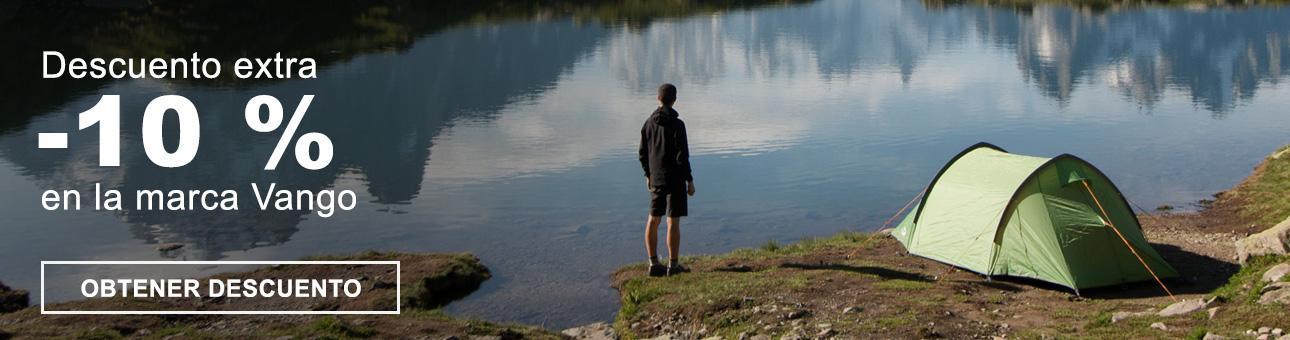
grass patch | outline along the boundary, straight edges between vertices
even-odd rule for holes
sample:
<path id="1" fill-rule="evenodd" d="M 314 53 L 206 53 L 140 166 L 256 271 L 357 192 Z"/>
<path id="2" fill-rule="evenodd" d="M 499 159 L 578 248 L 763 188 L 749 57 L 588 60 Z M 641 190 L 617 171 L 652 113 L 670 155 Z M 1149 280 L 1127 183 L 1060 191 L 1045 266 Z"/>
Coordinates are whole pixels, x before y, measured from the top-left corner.
<path id="1" fill-rule="evenodd" d="M 709 260 L 742 259 L 747 260 L 771 258 L 786 255 L 800 254 L 827 249 L 854 249 L 870 237 L 872 233 L 846 232 L 827 237 L 804 237 L 793 243 L 785 244 L 773 239 L 767 240 L 755 247 L 742 248 L 736 249 L 724 255 L 692 257 L 697 260 Z M 643 268 L 645 264 L 633 264 L 622 269 L 630 269 Z M 871 247 L 876 245 L 872 242 L 864 246 Z"/>
<path id="2" fill-rule="evenodd" d="M 765 252 L 773 253 L 779 251 L 782 247 L 778 241 L 774 239 L 769 239 L 760 245 L 760 249 Z"/>
<path id="3" fill-rule="evenodd" d="M 96 329 L 98 330 L 84 331 L 76 335 L 76 339 L 81 340 L 104 340 L 121 339 L 125 337 L 118 331 L 114 329 Z"/>
<path id="4" fill-rule="evenodd" d="M 873 325 L 880 327 L 897 327 L 904 326 L 912 324 L 917 321 L 915 317 L 907 315 L 901 315 L 903 316 L 887 317 L 882 317 L 873 319 Z"/>
<path id="5" fill-rule="evenodd" d="M 719 272 L 695 272 L 679 276 L 660 278 L 636 277 L 623 282 L 619 288 L 623 301 L 614 325 L 621 335 L 630 337 L 631 333 L 627 326 L 641 318 L 656 314 L 679 314 L 698 320 L 705 320 L 709 334 L 727 334 L 732 335 L 749 330 L 744 315 L 736 313 L 744 303 L 742 298 L 749 297 L 758 300 L 752 303 L 763 303 L 760 298 L 774 292 L 807 288 L 811 272 L 787 274 L 780 268 L 772 268 L 761 271 L 741 273 Z"/>
<path id="6" fill-rule="evenodd" d="M 1227 284 L 1213 291 L 1213 294 L 1225 300 L 1247 304 L 1255 304 L 1259 297 L 1259 291 L 1267 284 L 1261 281 L 1262 274 L 1272 267 L 1278 264 L 1290 262 L 1290 256 L 1280 255 L 1271 255 L 1250 258 L 1244 266 L 1234 275 L 1230 278 Z M 1250 288 L 1246 289 L 1247 284 Z"/>
<path id="7" fill-rule="evenodd" d="M 944 295 L 936 294 L 934 295 L 926 296 L 920 295 L 904 298 L 904 300 L 910 302 L 926 306 L 939 306 L 943 305 L 947 299 Z"/>
<path id="8" fill-rule="evenodd" d="M 1254 174 L 1231 190 L 1221 194 L 1220 204 L 1239 206 L 1241 216 L 1250 220 L 1257 225 L 1269 227 L 1285 220 L 1290 214 L 1290 195 L 1284 194 L 1290 191 L 1290 144 L 1280 148 L 1270 156 L 1264 159 L 1263 163 L 1258 166 Z"/>
<path id="9" fill-rule="evenodd" d="M 1076 311 L 1072 308 L 1059 308 L 1051 311 L 1050 316 L 1054 319 L 1081 319 L 1084 315 Z"/>
<path id="10" fill-rule="evenodd" d="M 311 324 L 310 329 L 324 333 L 320 338 L 339 339 L 364 338 L 370 337 L 376 334 L 375 329 L 349 324 L 344 322 L 332 316 L 327 316 Z"/>

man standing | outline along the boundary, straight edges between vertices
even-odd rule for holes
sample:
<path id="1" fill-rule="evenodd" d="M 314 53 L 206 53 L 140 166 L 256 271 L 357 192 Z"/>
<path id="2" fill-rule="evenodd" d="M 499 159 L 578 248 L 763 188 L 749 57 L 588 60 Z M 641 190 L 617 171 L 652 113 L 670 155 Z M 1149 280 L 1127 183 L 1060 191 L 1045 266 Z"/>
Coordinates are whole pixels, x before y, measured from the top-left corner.
<path id="1" fill-rule="evenodd" d="M 661 104 L 645 122 L 641 132 L 641 140 L 639 150 L 639 159 L 644 171 L 650 193 L 650 215 L 647 222 L 646 237 L 647 250 L 650 257 L 649 276 L 673 275 L 690 271 L 678 264 L 680 240 L 679 224 L 681 216 L 687 216 L 687 196 L 693 196 L 695 190 L 691 173 L 687 138 L 685 126 L 672 106 L 676 100 L 677 90 L 673 84 L 662 84 L 658 90 L 658 99 Z M 666 267 L 660 264 L 657 254 L 657 229 L 665 213 L 668 217 L 667 245 L 669 252 L 669 263 Z"/>

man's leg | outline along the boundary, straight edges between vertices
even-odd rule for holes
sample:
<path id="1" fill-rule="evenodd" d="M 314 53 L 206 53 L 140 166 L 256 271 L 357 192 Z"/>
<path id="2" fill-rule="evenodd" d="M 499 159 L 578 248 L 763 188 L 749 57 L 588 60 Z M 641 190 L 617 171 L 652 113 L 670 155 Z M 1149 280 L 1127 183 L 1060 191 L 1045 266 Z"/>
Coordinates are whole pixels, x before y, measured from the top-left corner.
<path id="1" fill-rule="evenodd" d="M 669 252 L 669 260 L 679 260 L 680 235 L 679 227 L 680 221 L 680 217 L 668 217 L 667 244 Z M 674 263 L 673 261 L 668 263 Z"/>
<path id="2" fill-rule="evenodd" d="M 645 235 L 648 254 L 650 258 L 657 258 L 657 230 L 663 216 L 656 216 L 650 215 L 647 222 L 647 227 Z M 669 248 L 671 243 L 669 238 Z"/>
<path id="3" fill-rule="evenodd" d="M 648 219 L 646 231 L 646 240 L 647 250 L 650 260 L 648 275 L 653 277 L 664 276 L 667 274 L 666 267 L 659 263 L 657 255 L 657 230 L 663 216 L 658 216 L 650 215 Z"/>

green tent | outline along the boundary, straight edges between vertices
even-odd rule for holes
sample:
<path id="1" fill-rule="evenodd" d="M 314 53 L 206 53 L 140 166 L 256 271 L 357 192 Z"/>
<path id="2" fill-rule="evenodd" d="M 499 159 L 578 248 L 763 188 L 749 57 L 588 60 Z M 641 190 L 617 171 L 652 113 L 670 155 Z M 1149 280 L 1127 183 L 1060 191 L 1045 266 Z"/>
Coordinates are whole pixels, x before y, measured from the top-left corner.
<path id="1" fill-rule="evenodd" d="M 949 161 L 933 179 L 921 201 L 893 231 L 893 235 L 913 254 L 949 264 L 988 276 L 1009 276 L 1033 278 L 1069 287 L 1076 290 L 1154 279 L 1144 263 L 1160 278 L 1177 277 L 1178 273 L 1154 251 L 1143 236 L 1139 222 L 1119 191 L 1100 171 L 1080 158 L 1065 153 L 1052 159 L 1011 154 L 991 144 L 980 143 L 963 151 Z"/>

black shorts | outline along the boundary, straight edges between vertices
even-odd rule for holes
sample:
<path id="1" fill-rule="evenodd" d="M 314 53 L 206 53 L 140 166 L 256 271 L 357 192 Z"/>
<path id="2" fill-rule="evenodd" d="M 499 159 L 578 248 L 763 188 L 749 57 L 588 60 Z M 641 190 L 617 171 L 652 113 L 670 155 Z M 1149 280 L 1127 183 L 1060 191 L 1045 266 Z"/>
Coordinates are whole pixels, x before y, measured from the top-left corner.
<path id="1" fill-rule="evenodd" d="M 650 216 L 664 216 L 666 212 L 668 217 L 678 217 L 687 216 L 687 195 L 686 188 L 674 189 L 652 188 L 650 196 Z"/>

